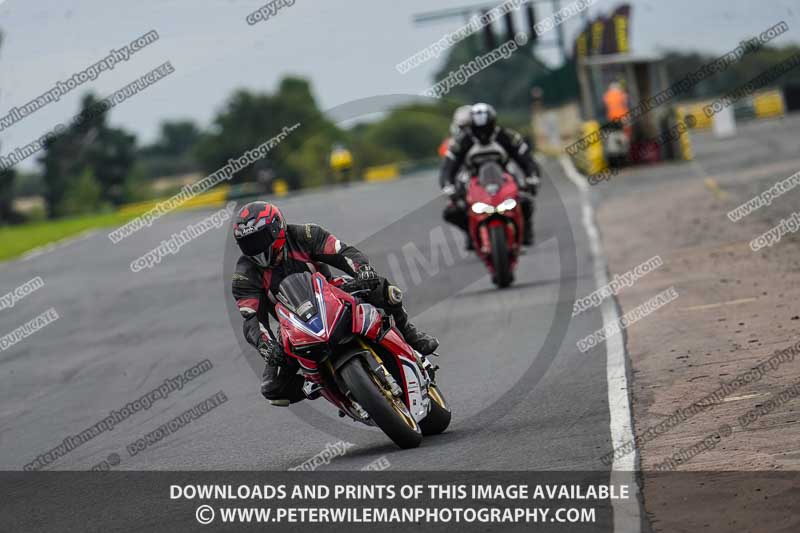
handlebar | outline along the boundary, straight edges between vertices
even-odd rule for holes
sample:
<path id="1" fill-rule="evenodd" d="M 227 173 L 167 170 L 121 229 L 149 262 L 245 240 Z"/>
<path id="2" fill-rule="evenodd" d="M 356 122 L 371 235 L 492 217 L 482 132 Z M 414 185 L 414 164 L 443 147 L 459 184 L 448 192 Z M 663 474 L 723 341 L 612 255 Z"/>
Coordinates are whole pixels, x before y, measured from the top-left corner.
<path id="1" fill-rule="evenodd" d="M 344 291 L 352 295 L 361 292 L 367 293 L 372 292 L 373 289 L 364 285 L 361 281 L 355 280 L 348 281 L 342 284 L 339 288 Z"/>

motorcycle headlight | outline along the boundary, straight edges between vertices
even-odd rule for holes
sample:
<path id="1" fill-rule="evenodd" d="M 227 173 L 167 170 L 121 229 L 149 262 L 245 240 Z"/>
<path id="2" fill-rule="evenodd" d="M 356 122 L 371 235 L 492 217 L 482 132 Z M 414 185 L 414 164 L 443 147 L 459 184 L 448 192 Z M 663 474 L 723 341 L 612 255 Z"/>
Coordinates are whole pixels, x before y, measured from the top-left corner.
<path id="1" fill-rule="evenodd" d="M 497 206 L 497 212 L 502 213 L 502 212 L 514 209 L 518 203 L 513 199 L 507 199 Z"/>
<path id="2" fill-rule="evenodd" d="M 475 202 L 477 203 L 472 204 L 471 208 L 474 213 L 479 214 L 490 214 L 495 211 L 494 207 L 484 203 L 480 202 Z"/>

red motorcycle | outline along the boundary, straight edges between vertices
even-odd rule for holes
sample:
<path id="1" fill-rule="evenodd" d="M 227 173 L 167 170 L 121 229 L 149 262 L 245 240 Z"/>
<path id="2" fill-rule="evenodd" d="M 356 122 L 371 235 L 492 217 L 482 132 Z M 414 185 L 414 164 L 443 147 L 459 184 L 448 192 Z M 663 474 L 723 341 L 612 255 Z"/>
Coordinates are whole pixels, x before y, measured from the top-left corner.
<path id="1" fill-rule="evenodd" d="M 501 288 L 509 286 L 514 280 L 513 273 L 518 261 L 522 246 L 523 234 L 523 218 L 519 195 L 519 190 L 516 180 L 498 164 L 491 162 L 481 166 L 477 175 L 472 177 L 468 186 L 466 198 L 468 209 L 469 232 L 476 252 L 485 263 L 491 274 L 493 283 Z"/>
<path id="2" fill-rule="evenodd" d="M 371 426 L 377 426 L 402 449 L 418 447 L 423 436 L 441 433 L 448 427 L 451 419 L 450 409 L 435 382 L 435 372 L 438 368 L 407 344 L 391 316 L 359 298 L 370 291 L 355 281 L 337 277 L 329 282 L 321 273 L 298 273 L 286 277 L 281 283 L 277 297 L 276 311 L 285 352 L 297 361 L 306 380 L 304 391 L 312 398 L 320 394 L 339 409 L 339 414 Z"/>

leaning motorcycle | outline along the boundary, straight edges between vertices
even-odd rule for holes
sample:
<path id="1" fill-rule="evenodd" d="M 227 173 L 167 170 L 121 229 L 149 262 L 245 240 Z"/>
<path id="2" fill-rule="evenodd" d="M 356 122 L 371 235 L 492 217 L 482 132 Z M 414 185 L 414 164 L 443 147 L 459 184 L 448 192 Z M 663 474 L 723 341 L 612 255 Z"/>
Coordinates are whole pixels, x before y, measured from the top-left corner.
<path id="1" fill-rule="evenodd" d="M 356 281 L 338 277 L 329 282 L 321 273 L 299 273 L 288 276 L 281 282 L 277 297 L 276 310 L 284 351 L 298 362 L 306 381 L 303 391 L 311 398 L 321 395 L 339 409 L 339 414 L 370 426 L 376 426 L 401 448 L 413 448 L 419 446 L 424 435 L 432 435 L 444 432 L 451 420 L 451 411 L 435 381 L 436 366 L 410 346 L 396 327 L 393 318 L 362 299 L 370 291 Z"/>
<path id="2" fill-rule="evenodd" d="M 519 194 L 519 190 L 516 180 L 497 163 L 490 162 L 481 166 L 477 174 L 472 177 L 467 188 L 468 223 L 469 233 L 478 256 L 484 261 L 492 276 L 493 283 L 500 288 L 508 287 L 513 281 L 515 270 L 522 247 L 523 237 L 523 217 Z"/>

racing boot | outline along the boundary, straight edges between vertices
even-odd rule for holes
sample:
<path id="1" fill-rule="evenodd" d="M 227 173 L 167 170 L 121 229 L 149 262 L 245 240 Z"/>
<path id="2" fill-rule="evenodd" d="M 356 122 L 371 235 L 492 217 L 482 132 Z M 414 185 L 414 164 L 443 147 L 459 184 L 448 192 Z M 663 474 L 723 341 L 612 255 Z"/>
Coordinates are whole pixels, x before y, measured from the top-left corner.
<path id="1" fill-rule="evenodd" d="M 523 224 L 523 245 L 528 246 L 532 246 L 535 240 L 534 237 L 533 223 L 531 219 L 526 219 Z"/>
<path id="2" fill-rule="evenodd" d="M 534 242 L 533 217 L 534 211 L 533 199 L 528 195 L 521 195 L 521 205 L 523 217 L 523 245 L 528 246 L 532 246 Z"/>
<path id="3" fill-rule="evenodd" d="M 307 399 L 314 400 L 320 397 L 322 392 L 323 387 L 320 383 L 316 383 L 309 381 L 305 381 L 303 388 L 303 392 Z"/>
<path id="4" fill-rule="evenodd" d="M 372 303 L 382 308 L 392 316 L 398 329 L 401 333 L 409 345 L 422 355 L 428 355 L 433 353 L 439 345 L 438 340 L 432 336 L 420 331 L 410 323 L 407 313 L 403 305 L 403 294 L 402 290 L 383 279 L 382 288 L 374 293 L 381 294 Z"/>
<path id="5" fill-rule="evenodd" d="M 397 326 L 408 344 L 422 355 L 430 355 L 439 347 L 439 341 L 434 337 L 417 329 L 408 319 L 408 315 L 404 308 L 402 306 L 391 310 Z"/>

